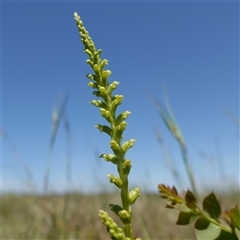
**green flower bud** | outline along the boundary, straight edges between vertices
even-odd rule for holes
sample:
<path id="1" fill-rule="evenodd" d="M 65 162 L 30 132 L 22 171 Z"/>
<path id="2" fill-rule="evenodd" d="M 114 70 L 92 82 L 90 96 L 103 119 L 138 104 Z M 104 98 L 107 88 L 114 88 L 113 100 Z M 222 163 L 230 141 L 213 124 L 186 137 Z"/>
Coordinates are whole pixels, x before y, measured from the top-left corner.
<path id="1" fill-rule="evenodd" d="M 119 164 L 117 163 L 119 162 L 117 157 L 115 155 L 111 154 L 104 154 L 100 155 L 100 158 L 104 158 L 104 160 L 108 162 L 109 161 L 115 164 Z"/>
<path id="2" fill-rule="evenodd" d="M 98 64 L 94 64 L 92 67 L 98 79 L 98 84 L 102 85 L 102 77 L 99 69 L 99 65 Z M 95 59 L 94 61 L 96 62 Z"/>
<path id="3" fill-rule="evenodd" d="M 86 29 L 83 25 L 81 28 L 81 32 L 84 33 L 86 33 Z"/>
<path id="4" fill-rule="evenodd" d="M 118 125 L 130 115 L 132 113 L 130 111 L 126 111 L 120 114 L 119 115 L 116 119 L 115 121 L 115 125 Z"/>
<path id="5" fill-rule="evenodd" d="M 124 96 L 122 95 L 117 95 L 119 94 L 115 95 L 111 98 L 112 101 L 117 100 L 120 102 L 119 105 L 121 103 L 124 98 Z"/>
<path id="6" fill-rule="evenodd" d="M 118 227 L 118 226 L 109 215 L 105 212 L 101 210 L 99 212 L 99 216 L 101 219 L 103 224 L 107 227 L 107 231 L 110 233 L 113 238 L 111 239 L 120 240 L 126 240 L 122 229 Z"/>
<path id="7" fill-rule="evenodd" d="M 85 33 L 84 32 L 80 32 L 80 35 L 82 39 L 86 46 L 87 44 L 88 46 L 89 40 L 88 42 L 87 37 Z M 82 26 L 78 26 L 82 29 L 84 28 Z M 87 49 L 85 46 L 84 51 Z"/>
<path id="8" fill-rule="evenodd" d="M 127 210 L 123 210 L 118 212 L 120 213 L 118 214 L 123 224 L 130 224 L 131 222 L 131 215 L 130 214 Z"/>
<path id="9" fill-rule="evenodd" d="M 105 125 L 102 125 L 99 124 L 95 125 L 96 128 L 100 130 L 100 132 L 104 132 L 107 133 L 111 138 L 112 136 L 112 129 Z"/>
<path id="10" fill-rule="evenodd" d="M 111 148 L 116 155 L 118 155 L 119 151 L 120 151 L 120 147 L 118 143 L 114 140 L 111 140 L 110 143 Z"/>
<path id="11" fill-rule="evenodd" d="M 112 72 L 110 70 L 106 70 L 102 72 L 102 77 L 104 78 L 108 78 L 111 74 Z"/>
<path id="12" fill-rule="evenodd" d="M 114 231 L 116 230 L 110 229 L 109 230 L 110 235 L 111 233 L 112 239 L 117 240 L 117 233 Z"/>
<path id="13" fill-rule="evenodd" d="M 135 139 L 131 139 L 131 140 L 125 142 L 122 146 L 122 150 L 124 154 L 128 151 L 129 148 L 133 147 L 135 141 L 136 143 L 136 140 Z"/>
<path id="14" fill-rule="evenodd" d="M 107 84 L 107 80 L 110 75 L 112 72 L 109 70 L 105 70 L 107 71 L 102 71 L 102 83 L 105 87 Z"/>
<path id="15" fill-rule="evenodd" d="M 123 232 L 121 233 L 117 233 L 117 239 L 121 240 L 125 240 L 125 236 L 124 236 Z M 119 229 L 120 229 L 120 228 L 119 227 Z"/>
<path id="16" fill-rule="evenodd" d="M 105 103 L 103 101 L 99 100 L 93 100 L 89 103 L 91 104 L 97 106 L 95 107 L 99 107 L 106 108 L 107 107 Z"/>
<path id="17" fill-rule="evenodd" d="M 74 18 L 77 22 L 80 21 L 80 17 L 77 12 L 74 12 Z"/>
<path id="18" fill-rule="evenodd" d="M 111 204 L 107 205 L 109 206 L 112 212 L 113 212 L 118 216 L 119 216 L 119 212 L 123 210 L 123 208 L 118 205 Z"/>
<path id="19" fill-rule="evenodd" d="M 90 65 L 91 66 L 93 66 L 93 62 L 89 59 L 85 61 L 87 62 L 86 63 Z"/>
<path id="20" fill-rule="evenodd" d="M 101 210 L 99 210 L 99 215 L 101 219 L 105 221 L 106 220 L 107 220 L 108 215 L 105 211 Z"/>
<path id="21" fill-rule="evenodd" d="M 112 117 L 110 113 L 110 112 L 103 108 L 101 108 L 100 111 L 102 115 L 102 117 L 104 117 L 110 124 L 112 121 Z"/>
<path id="22" fill-rule="evenodd" d="M 93 54 L 96 56 L 97 56 L 98 54 L 99 58 L 102 52 L 102 49 L 98 49 L 100 50 L 96 50 L 98 51 Z"/>
<path id="23" fill-rule="evenodd" d="M 93 70 L 97 73 L 99 73 L 99 66 L 96 64 L 93 65 Z"/>
<path id="24" fill-rule="evenodd" d="M 87 86 L 94 88 L 97 88 L 98 86 L 98 84 L 93 82 L 89 82 Z"/>
<path id="25" fill-rule="evenodd" d="M 119 82 L 115 81 L 114 82 L 110 84 L 107 90 L 108 95 L 111 95 L 113 90 L 115 90 L 117 86 L 118 84 L 119 86 Z"/>
<path id="26" fill-rule="evenodd" d="M 125 160 L 122 166 L 123 170 L 123 172 L 125 175 L 129 175 L 132 165 L 131 166 L 131 161 L 129 160 Z"/>
<path id="27" fill-rule="evenodd" d="M 125 129 L 127 125 L 127 123 L 125 122 L 121 122 L 118 126 L 116 130 L 115 137 L 116 140 L 120 140 L 121 141 L 122 140 L 122 136 L 123 132 Z"/>
<path id="28" fill-rule="evenodd" d="M 106 176 L 110 178 L 110 182 L 115 184 L 117 187 L 121 189 L 121 188 L 123 184 L 121 179 L 111 174 L 109 174 Z"/>
<path id="29" fill-rule="evenodd" d="M 88 48 L 93 52 L 97 51 L 96 50 L 94 45 L 91 41 L 91 43 L 89 43 Z M 89 42 L 90 42 L 90 41 L 89 40 Z"/>
<path id="30" fill-rule="evenodd" d="M 105 87 L 101 87 L 100 85 L 99 90 L 101 94 L 102 97 L 103 95 L 103 97 L 107 95 L 107 91 L 106 91 Z"/>
<path id="31" fill-rule="evenodd" d="M 108 60 L 107 59 L 103 59 L 100 64 L 100 71 L 102 71 L 103 70 L 105 65 L 108 65 Z"/>
<path id="32" fill-rule="evenodd" d="M 91 60 L 94 60 L 94 57 L 92 53 L 89 49 L 85 49 L 84 52 L 88 54 Z"/>
<path id="33" fill-rule="evenodd" d="M 129 195 L 128 196 L 128 200 L 131 205 L 134 204 L 137 199 L 140 195 L 140 188 L 135 188 L 134 190 L 130 191 Z"/>
<path id="34" fill-rule="evenodd" d="M 126 122 L 122 122 L 118 125 L 117 130 L 120 131 L 124 131 L 127 125 L 127 123 Z"/>
<path id="35" fill-rule="evenodd" d="M 119 102 L 115 99 L 112 103 L 111 107 L 111 111 L 114 115 L 119 104 Z"/>
<path id="36" fill-rule="evenodd" d="M 91 80 L 94 80 L 93 75 L 91 74 L 88 74 L 85 76 Z"/>

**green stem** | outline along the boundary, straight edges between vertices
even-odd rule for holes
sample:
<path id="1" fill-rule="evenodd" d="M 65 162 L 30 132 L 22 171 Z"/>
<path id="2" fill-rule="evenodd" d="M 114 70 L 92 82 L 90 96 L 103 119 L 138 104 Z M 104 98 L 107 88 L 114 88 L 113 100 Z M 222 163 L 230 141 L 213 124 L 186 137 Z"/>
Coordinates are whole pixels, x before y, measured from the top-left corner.
<path id="1" fill-rule="evenodd" d="M 204 214 L 201 209 L 198 208 L 198 214 L 196 214 L 200 217 L 204 218 L 210 222 L 210 223 L 214 223 L 213 224 L 218 226 L 224 231 L 232 234 L 233 233 L 231 229 L 232 228 L 226 227 L 228 226 L 223 225 L 219 222 L 212 218 Z"/>
<path id="2" fill-rule="evenodd" d="M 119 158 L 118 170 L 119 176 L 122 181 L 123 185 L 121 189 L 121 197 L 122 205 L 123 209 L 129 212 L 131 216 L 131 220 L 130 224 L 124 224 L 124 229 L 126 237 L 133 239 L 132 226 L 131 221 L 132 223 L 132 213 L 130 205 L 128 199 L 128 176 L 123 173 L 122 168 L 123 170 L 122 165 L 125 160 L 125 159 L 124 155 L 120 154 L 119 154 L 118 158 Z"/>
<path id="3" fill-rule="evenodd" d="M 126 159 L 125 158 L 125 157 L 121 150 L 120 152 L 117 156 L 119 160 L 119 164 L 118 164 L 117 168 L 119 175 L 119 176 L 122 181 L 123 185 L 121 189 L 121 197 L 122 205 L 123 209 L 129 212 L 130 216 L 131 216 L 130 220 L 130 224 L 124 224 L 124 229 L 126 237 L 133 239 L 132 226 L 132 214 L 130 205 L 128 199 L 128 175 L 124 174 L 123 171 L 123 164 Z M 111 124 L 111 127 L 113 131 L 113 139 L 115 138 L 115 134 L 116 130 L 115 122 L 114 120 Z M 111 106 L 112 102 L 110 97 L 109 100 L 108 98 L 109 102 L 106 102 L 107 106 L 109 106 Z M 116 140 L 121 147 L 121 143 L 120 140 L 117 140 L 116 138 Z M 115 114 L 112 113 L 112 117 L 115 121 Z M 109 107 L 109 111 L 111 108 Z"/>
<path id="4" fill-rule="evenodd" d="M 189 164 L 189 162 L 187 158 L 187 154 L 183 146 L 180 143 L 181 152 L 183 157 L 185 168 L 187 172 L 187 174 L 189 178 L 192 190 L 195 196 L 198 196 L 195 182 L 192 172 L 191 168 Z"/>
<path id="5" fill-rule="evenodd" d="M 123 183 L 123 185 L 121 189 L 121 197 L 123 209 L 129 212 L 132 219 L 132 214 L 128 200 L 128 176 L 127 176 L 123 174 L 122 175 L 122 171 L 120 171 L 120 177 Z M 126 237 L 133 239 L 132 230 L 132 225 L 130 221 L 130 224 L 125 224 L 124 226 Z"/>

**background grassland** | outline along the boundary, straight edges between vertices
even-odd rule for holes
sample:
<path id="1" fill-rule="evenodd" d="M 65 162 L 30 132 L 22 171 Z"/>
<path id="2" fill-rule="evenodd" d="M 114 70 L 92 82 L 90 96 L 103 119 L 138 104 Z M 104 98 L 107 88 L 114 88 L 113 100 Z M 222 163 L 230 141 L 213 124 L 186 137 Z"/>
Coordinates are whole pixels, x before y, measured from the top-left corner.
<path id="1" fill-rule="evenodd" d="M 14 239 L 57 239 L 83 239 L 87 240 L 98 239 L 111 239 L 108 233 L 98 217 L 98 209 L 108 210 L 108 203 L 119 203 L 119 198 L 118 194 L 112 194 L 104 193 L 89 195 L 76 193 L 61 195 L 49 195 L 39 196 L 31 194 L 22 195 L 6 194 L 2 196 L 1 217 L 1 240 Z M 140 197 L 133 207 L 133 230 L 135 234 L 143 239 L 196 239 L 193 226 L 179 226 L 175 225 L 178 212 L 174 210 L 164 208 L 165 201 L 160 198 L 158 194 L 152 194 L 142 193 Z M 233 192 L 228 194 L 216 194 L 218 197 L 223 209 L 229 209 L 239 203 L 239 196 L 237 192 L 233 190 Z M 117 217 L 110 213 L 114 220 L 121 225 Z"/>

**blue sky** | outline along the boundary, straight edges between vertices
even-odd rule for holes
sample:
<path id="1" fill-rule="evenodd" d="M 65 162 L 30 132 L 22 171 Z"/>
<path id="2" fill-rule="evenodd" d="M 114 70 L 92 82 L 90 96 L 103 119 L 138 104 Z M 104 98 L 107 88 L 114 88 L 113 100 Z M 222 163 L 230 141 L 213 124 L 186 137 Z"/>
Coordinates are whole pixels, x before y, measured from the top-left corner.
<path id="1" fill-rule="evenodd" d="M 97 124 L 105 124 L 98 109 L 88 103 L 94 98 L 91 88 L 87 87 L 88 80 L 85 76 L 92 71 L 86 63 L 87 55 L 83 52 L 83 48 L 73 16 L 73 12 L 78 12 L 97 47 L 103 49 L 102 57 L 109 60 L 108 69 L 112 71 L 110 81 L 121 82 L 115 93 L 124 94 L 124 100 L 118 111 L 128 110 L 132 112 L 128 119 L 128 125 L 125 131 L 124 140 L 132 138 L 137 140 L 135 146 L 126 153 L 133 165 L 130 177 L 131 187 L 141 186 L 145 190 L 157 192 L 157 183 L 179 186 L 169 171 L 156 138 L 155 128 L 160 130 L 166 148 L 182 178 L 186 190 L 189 186 L 178 145 L 169 132 L 146 93 L 146 88 L 164 105 L 163 89 L 165 84 L 170 103 L 187 145 L 189 159 L 198 185 L 209 188 L 239 185 L 239 129 L 230 117 L 229 113 L 239 119 L 239 3 L 235 2 L 176 2 L 15 2 L 1 2 L 2 46 L 2 116 L 2 191 L 21 191 L 29 189 L 30 180 L 23 168 L 23 161 L 34 176 L 34 185 L 37 191 L 42 191 L 44 175 L 49 156 L 49 144 L 52 128 L 52 112 L 69 91 L 70 95 L 65 111 L 71 130 L 67 133 L 61 121 L 54 146 L 50 174 L 50 190 L 55 191 L 62 191 L 70 188 L 66 180 L 66 155 L 70 153 L 71 167 L 71 189 L 82 191 L 96 191 L 100 189 L 115 189 L 106 178 L 107 173 L 116 174 L 116 169 L 114 165 L 96 157 L 102 153 L 111 153 L 109 138 L 93 127 Z M 70 146 L 67 137 L 70 132 L 71 137 Z"/>

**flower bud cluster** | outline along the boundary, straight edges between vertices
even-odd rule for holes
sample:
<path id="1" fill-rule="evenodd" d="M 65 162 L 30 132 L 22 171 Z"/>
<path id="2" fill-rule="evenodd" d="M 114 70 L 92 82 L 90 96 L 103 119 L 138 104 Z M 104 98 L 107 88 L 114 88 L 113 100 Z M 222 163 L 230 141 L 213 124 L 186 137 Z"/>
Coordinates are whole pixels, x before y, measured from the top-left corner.
<path id="1" fill-rule="evenodd" d="M 112 238 L 112 239 L 117 240 L 125 240 L 127 239 L 124 234 L 122 229 L 118 227 L 118 226 L 113 220 L 105 211 L 101 210 L 99 212 L 99 217 L 101 218 L 102 222 L 107 228 L 108 232 L 111 234 Z"/>
<path id="2" fill-rule="evenodd" d="M 105 126 L 99 124 L 95 126 L 99 129 L 99 130 L 108 134 L 112 139 L 118 143 L 116 144 L 111 141 L 110 145 L 113 150 L 113 152 L 117 151 L 118 147 L 123 138 L 122 136 L 127 124 L 126 122 L 122 122 L 127 118 L 130 113 L 128 110 L 120 114 L 116 118 L 116 111 L 118 106 L 122 103 L 123 99 L 123 95 L 116 95 L 112 96 L 113 91 L 116 89 L 120 82 L 114 81 L 110 84 L 108 81 L 108 77 L 110 76 L 111 72 L 110 70 L 105 70 L 104 67 L 108 65 L 108 60 L 106 59 L 101 60 L 100 56 L 102 52 L 102 49 L 97 50 L 94 43 L 89 35 L 88 31 L 85 28 L 78 14 L 74 12 L 74 18 L 77 24 L 82 43 L 84 44 L 84 51 L 90 58 L 86 61 L 92 68 L 94 72 L 93 74 L 90 73 L 86 76 L 90 81 L 87 86 L 94 88 L 93 94 L 97 97 L 102 98 L 102 100 L 92 100 L 90 103 L 100 108 L 100 112 L 103 118 L 105 118 L 111 125 L 111 131 Z M 130 148 L 124 148 L 124 153 Z"/>
<path id="3" fill-rule="evenodd" d="M 122 95 L 112 95 L 113 91 L 115 91 L 120 82 L 114 81 L 109 84 L 108 79 L 111 74 L 111 70 L 105 70 L 104 67 L 108 65 L 108 60 L 105 59 L 101 60 L 102 49 L 97 50 L 94 43 L 89 35 L 88 31 L 85 28 L 78 14 L 74 12 L 74 18 L 77 24 L 82 43 L 84 44 L 84 52 L 90 57 L 86 62 L 90 65 L 94 73 L 90 73 L 86 76 L 90 81 L 87 85 L 94 89 L 93 94 L 97 97 L 102 99 L 100 100 L 92 100 L 90 103 L 95 106 L 100 108 L 100 112 L 103 118 L 110 124 L 109 126 L 98 124 L 95 127 L 109 135 L 111 139 L 110 142 L 110 146 L 114 154 L 103 154 L 99 157 L 107 161 L 111 162 L 116 165 L 119 175 L 118 177 L 111 174 L 106 175 L 109 177 L 111 183 L 115 184 L 121 191 L 121 195 L 123 207 L 111 204 L 111 210 L 114 211 L 121 220 L 124 225 L 125 235 L 122 231 L 105 212 L 100 210 L 99 215 L 103 222 L 106 226 L 112 237 L 112 239 L 121 240 L 133 240 L 131 224 L 132 214 L 130 206 L 134 203 L 140 194 L 140 189 L 136 188 L 128 193 L 128 176 L 132 166 L 130 160 L 125 159 L 125 155 L 129 149 L 133 146 L 136 141 L 135 139 L 131 139 L 122 144 L 123 133 L 127 125 L 126 119 L 130 115 L 131 111 L 126 111 L 116 115 L 117 107 L 122 103 L 124 96 Z"/>

